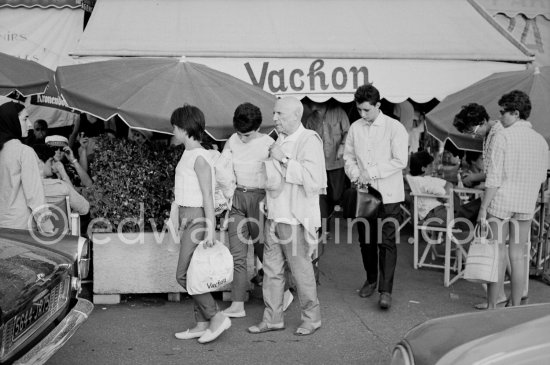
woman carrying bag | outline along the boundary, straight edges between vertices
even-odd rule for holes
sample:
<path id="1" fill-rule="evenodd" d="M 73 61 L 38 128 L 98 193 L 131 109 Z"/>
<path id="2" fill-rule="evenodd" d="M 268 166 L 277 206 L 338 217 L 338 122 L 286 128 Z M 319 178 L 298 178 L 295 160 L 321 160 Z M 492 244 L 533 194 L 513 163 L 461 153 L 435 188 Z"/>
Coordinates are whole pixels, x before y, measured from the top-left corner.
<path id="1" fill-rule="evenodd" d="M 214 246 L 215 220 L 213 191 L 214 169 L 212 164 L 210 151 L 205 150 L 201 144 L 205 129 L 205 118 L 201 110 L 194 106 L 186 104 L 173 112 L 170 121 L 174 129 L 173 133 L 176 139 L 184 144 L 185 150 L 176 168 L 175 181 L 175 202 L 179 207 L 180 237 L 180 252 L 176 275 L 176 279 L 182 287 L 187 288 L 187 273 L 195 248 L 207 250 Z M 193 295 L 196 326 L 183 332 L 179 332 L 174 335 L 179 339 L 191 339 L 198 338 L 199 343 L 206 343 L 214 340 L 232 325 L 230 319 L 219 310 L 210 292 Z M 196 248 L 200 241 L 202 247 Z"/>

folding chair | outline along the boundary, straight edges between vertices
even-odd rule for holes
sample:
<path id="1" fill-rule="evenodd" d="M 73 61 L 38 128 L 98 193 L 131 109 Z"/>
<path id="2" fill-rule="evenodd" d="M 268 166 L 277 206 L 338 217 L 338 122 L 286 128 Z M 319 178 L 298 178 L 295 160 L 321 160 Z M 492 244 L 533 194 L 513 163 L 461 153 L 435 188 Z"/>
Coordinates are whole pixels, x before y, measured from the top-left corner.
<path id="1" fill-rule="evenodd" d="M 438 268 L 444 270 L 444 286 L 447 287 L 463 276 L 465 258 L 467 253 L 456 237 L 456 233 L 460 233 L 463 231 L 452 226 L 454 218 L 454 210 L 453 193 L 480 195 L 483 191 L 478 189 L 458 188 L 453 189 L 450 194 L 442 196 L 438 195 L 421 193 L 410 181 L 411 176 L 407 174 L 406 178 L 411 190 L 411 196 L 413 197 L 412 212 L 414 238 L 414 251 L 413 264 L 415 269 L 422 267 Z M 429 222 L 420 219 L 418 213 L 418 198 L 436 198 L 444 201 L 443 205 L 446 207 L 446 221 L 444 225 L 439 225 Z M 432 232 L 436 234 L 437 238 L 427 240 L 427 244 L 419 259 L 420 236 L 419 232 Z M 436 246 L 444 242 L 444 254 L 440 255 L 436 250 Z M 442 257 L 444 261 L 443 265 L 435 262 L 438 257 Z M 427 257 L 431 252 L 432 262 L 426 262 Z M 455 275 L 451 278 L 451 270 L 456 271 Z M 453 266 L 451 266 L 451 260 L 455 260 Z"/>
<path id="2" fill-rule="evenodd" d="M 55 229 L 64 234 L 70 233 L 71 235 L 80 236 L 80 215 L 77 213 L 72 213 L 70 206 L 69 197 L 65 195 L 58 196 L 50 196 L 46 197 L 47 204 L 51 206 L 51 210 L 54 215 L 52 221 L 54 228 Z"/>

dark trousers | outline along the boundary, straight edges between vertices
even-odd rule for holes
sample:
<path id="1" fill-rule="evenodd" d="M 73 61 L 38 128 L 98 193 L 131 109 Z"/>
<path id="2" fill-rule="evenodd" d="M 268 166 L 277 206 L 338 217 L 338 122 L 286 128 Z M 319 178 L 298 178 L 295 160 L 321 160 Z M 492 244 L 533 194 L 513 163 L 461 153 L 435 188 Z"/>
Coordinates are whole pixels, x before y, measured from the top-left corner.
<path id="1" fill-rule="evenodd" d="M 328 218 L 333 212 L 335 205 L 341 205 L 341 202 L 344 191 L 348 188 L 350 184 L 343 167 L 332 170 L 326 170 L 327 180 L 327 195 L 319 195 L 320 210 L 322 222 L 322 225 L 319 229 L 319 237 L 322 238 L 325 229 L 329 232 L 329 225 Z M 319 259 L 324 253 L 324 246 L 325 242 L 321 238 L 318 248 L 317 258 L 314 259 L 314 271 L 317 284 L 320 285 L 319 276 L 320 276 L 319 269 Z"/>
<path id="2" fill-rule="evenodd" d="M 393 218 L 399 222 L 400 216 L 400 203 L 391 203 L 389 204 L 384 204 L 384 212 L 380 214 L 377 218 L 369 219 L 368 225 L 360 221 L 356 222 L 359 235 L 359 240 L 364 268 L 367 274 L 367 280 L 369 284 L 378 282 L 378 292 L 392 292 L 397 256 L 396 233 L 397 225 L 391 222 L 382 223 L 383 219 Z"/>
<path id="3" fill-rule="evenodd" d="M 230 250 L 234 260 L 234 273 L 231 298 L 232 301 L 244 301 L 246 297 L 247 281 L 247 262 L 248 246 L 251 242 L 254 246 L 255 255 L 263 262 L 263 251 L 264 247 L 260 230 L 260 226 L 264 221 L 259 208 L 261 202 L 265 197 L 265 191 L 259 189 L 245 192 L 238 188 L 234 195 L 232 207 L 229 217 L 228 233 Z"/>

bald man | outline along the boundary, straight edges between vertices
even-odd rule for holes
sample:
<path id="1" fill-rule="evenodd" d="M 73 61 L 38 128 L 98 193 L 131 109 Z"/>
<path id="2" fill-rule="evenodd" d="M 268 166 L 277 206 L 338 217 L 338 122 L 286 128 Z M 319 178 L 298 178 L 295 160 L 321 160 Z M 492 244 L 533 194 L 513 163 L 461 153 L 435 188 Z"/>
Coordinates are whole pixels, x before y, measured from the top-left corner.
<path id="1" fill-rule="evenodd" d="M 267 175 L 266 197 L 267 209 L 266 235 L 263 268 L 264 272 L 263 293 L 265 308 L 262 321 L 257 325 L 248 328 L 252 334 L 284 329 L 283 295 L 285 286 L 285 261 L 293 275 L 301 304 L 301 322 L 294 334 L 300 336 L 311 335 L 321 327 L 321 317 L 311 256 L 317 247 L 317 230 L 321 225 L 319 195 L 326 193 L 326 174 L 322 140 L 316 132 L 304 128 L 301 123 L 303 107 L 300 101 L 293 97 L 286 97 L 276 101 L 273 118 L 279 135 L 277 140 L 270 148 L 269 158 L 265 163 Z"/>

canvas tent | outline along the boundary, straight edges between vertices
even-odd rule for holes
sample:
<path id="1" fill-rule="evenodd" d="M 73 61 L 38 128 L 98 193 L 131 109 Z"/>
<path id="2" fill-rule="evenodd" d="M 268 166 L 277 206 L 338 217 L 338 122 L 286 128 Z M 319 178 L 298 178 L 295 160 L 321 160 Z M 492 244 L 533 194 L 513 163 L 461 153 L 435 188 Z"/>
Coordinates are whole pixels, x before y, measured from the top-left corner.
<path id="1" fill-rule="evenodd" d="M 149 0 L 100 0 L 96 4 L 84 34 L 72 54 L 94 60 L 103 57 L 136 56 L 185 56 L 191 61 L 204 64 L 237 77 L 277 95 L 307 96 L 320 102 L 332 97 L 343 102 L 351 101 L 356 87 L 367 82 L 373 82 L 388 101 L 398 103 L 410 98 L 418 102 L 425 102 L 435 98 L 440 99 L 495 72 L 521 70 L 533 59 L 532 54 L 506 31 L 474 1 L 462 0 L 317 0 L 184 0 L 153 1 Z"/>
<path id="2" fill-rule="evenodd" d="M 59 65 L 66 65 L 76 63 L 69 53 L 75 47 L 79 38 L 83 31 L 83 13 L 78 0 L 0 0 L 0 51 L 10 55 L 35 61 L 53 70 Z M 42 108 L 31 105 L 28 109 L 31 120 L 46 119 L 50 128 L 72 125 L 77 115 L 58 109 L 66 104 L 55 91 L 49 88 L 44 96 L 37 97 L 36 103 L 55 108 Z"/>

